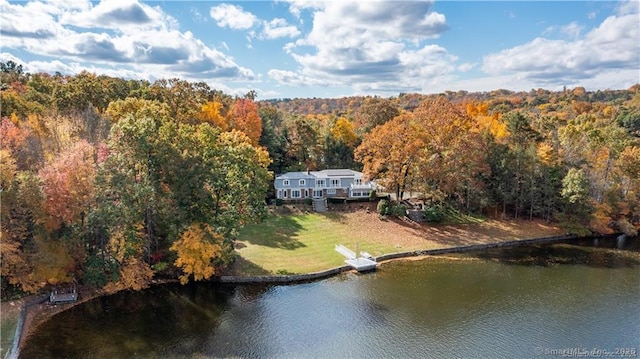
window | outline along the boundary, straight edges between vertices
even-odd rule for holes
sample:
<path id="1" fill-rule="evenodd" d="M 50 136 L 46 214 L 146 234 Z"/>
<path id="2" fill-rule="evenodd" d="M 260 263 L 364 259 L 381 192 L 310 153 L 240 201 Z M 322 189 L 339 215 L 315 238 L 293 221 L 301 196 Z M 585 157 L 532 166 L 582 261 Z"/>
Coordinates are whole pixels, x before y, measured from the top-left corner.
<path id="1" fill-rule="evenodd" d="M 340 179 L 331 179 L 331 187 L 339 187 L 340 185 Z"/>
<path id="2" fill-rule="evenodd" d="M 336 190 L 334 189 L 328 189 L 327 192 L 327 194 L 336 194 Z"/>
<path id="3" fill-rule="evenodd" d="M 291 198 L 301 198 L 301 194 L 300 190 L 292 190 L 291 193 Z"/>
<path id="4" fill-rule="evenodd" d="M 354 184 L 357 185 L 362 185 L 362 179 L 358 178 L 357 177 L 354 181 Z"/>
<path id="5" fill-rule="evenodd" d="M 324 187 L 324 180 L 316 180 L 315 185 L 317 187 Z"/>
<path id="6" fill-rule="evenodd" d="M 283 191 L 283 195 L 282 198 L 285 199 L 287 198 L 287 191 L 285 191 L 287 190 Z"/>
<path id="7" fill-rule="evenodd" d="M 277 198 L 283 198 L 283 192 L 282 190 L 278 190 L 277 193 Z"/>
<path id="8" fill-rule="evenodd" d="M 304 179 L 300 179 L 299 182 L 299 186 L 303 186 L 305 185 L 305 181 Z"/>
<path id="9" fill-rule="evenodd" d="M 323 191 L 321 190 L 314 190 L 313 193 L 313 197 L 315 198 L 319 198 L 323 196 Z"/>
<path id="10" fill-rule="evenodd" d="M 290 181 L 288 180 L 283 180 L 283 186 L 288 186 L 290 185 Z"/>

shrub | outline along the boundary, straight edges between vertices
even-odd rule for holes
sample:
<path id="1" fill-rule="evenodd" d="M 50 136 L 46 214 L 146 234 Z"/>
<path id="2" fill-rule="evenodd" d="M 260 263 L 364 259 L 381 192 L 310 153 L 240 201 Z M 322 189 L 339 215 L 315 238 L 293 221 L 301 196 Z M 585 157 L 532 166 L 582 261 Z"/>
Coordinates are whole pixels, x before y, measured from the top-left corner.
<path id="1" fill-rule="evenodd" d="M 381 200 L 380 200 L 377 206 L 377 213 L 382 216 L 387 215 L 389 212 L 390 203 L 387 199 L 383 199 Z"/>
<path id="2" fill-rule="evenodd" d="M 304 201 L 305 204 L 311 206 L 313 202 L 311 198 L 306 198 Z"/>
<path id="3" fill-rule="evenodd" d="M 283 200 L 279 198 L 276 198 L 275 201 L 275 205 L 278 206 L 282 206 L 283 204 Z"/>
<path id="4" fill-rule="evenodd" d="M 441 207 L 437 206 L 430 206 L 432 207 L 427 207 L 424 211 L 424 215 L 427 222 L 442 222 L 444 218 L 444 212 Z"/>
<path id="5" fill-rule="evenodd" d="M 402 218 L 406 216 L 406 206 L 401 204 L 397 204 L 399 205 L 392 206 L 390 209 L 390 214 L 391 214 L 399 218 Z"/>
<path id="6" fill-rule="evenodd" d="M 377 194 L 376 190 L 371 190 L 369 194 L 369 201 L 375 201 L 377 198 Z"/>

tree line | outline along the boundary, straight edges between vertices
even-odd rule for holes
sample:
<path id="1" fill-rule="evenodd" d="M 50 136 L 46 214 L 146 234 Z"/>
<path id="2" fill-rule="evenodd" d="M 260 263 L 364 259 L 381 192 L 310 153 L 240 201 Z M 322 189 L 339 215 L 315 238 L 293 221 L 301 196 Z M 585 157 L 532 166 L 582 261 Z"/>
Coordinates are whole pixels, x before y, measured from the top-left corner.
<path id="1" fill-rule="evenodd" d="M 1 177 L 1 257 L 3 294 L 15 289 L 33 293 L 52 285 L 75 282 L 112 291 L 128 288 L 139 289 L 148 286 L 154 274 L 183 281 L 208 279 L 233 261 L 233 241 L 239 228 L 246 223 L 258 221 L 266 214 L 264 197 L 271 180 L 269 153 L 257 144 L 262 132 L 258 109 L 251 93 L 237 99 L 210 89 L 206 85 L 174 79 L 154 82 L 128 81 L 84 72 L 74 76 L 24 73 L 15 63 L 2 63 Z"/>
<path id="2" fill-rule="evenodd" d="M 573 233 L 637 233 L 640 209 L 640 85 L 626 90 L 585 91 L 582 87 L 555 92 L 540 90 L 520 93 L 502 90 L 485 93 L 449 92 L 437 95 L 403 94 L 395 98 L 361 97 L 257 101 L 255 91 L 236 98 L 201 83 L 172 79 L 154 81 L 128 80 L 84 72 L 74 75 L 27 73 L 15 62 L 0 63 L 1 127 L 1 231 L 2 287 L 34 292 L 48 286 L 74 281 L 111 290 L 146 287 L 154 275 L 186 281 L 211 278 L 233 261 L 233 241 L 241 225 L 259 220 L 266 214 L 265 199 L 273 196 L 272 175 L 286 172 L 333 168 L 359 169 L 401 199 L 409 192 L 420 194 L 434 211 L 449 206 L 465 211 L 510 217 L 541 218 L 559 222 Z"/>

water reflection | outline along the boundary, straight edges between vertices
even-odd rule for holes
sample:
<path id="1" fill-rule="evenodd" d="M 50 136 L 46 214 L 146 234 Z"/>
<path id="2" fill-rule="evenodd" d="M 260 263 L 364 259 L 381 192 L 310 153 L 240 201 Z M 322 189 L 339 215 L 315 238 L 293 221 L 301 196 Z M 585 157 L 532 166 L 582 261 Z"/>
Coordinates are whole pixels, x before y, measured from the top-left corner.
<path id="1" fill-rule="evenodd" d="M 616 236 L 600 238 L 571 240 L 563 243 L 535 245 L 513 248 L 508 250 L 500 249 L 491 249 L 458 256 L 463 257 L 473 256 L 487 260 L 491 260 L 509 264 L 546 266 L 560 264 L 583 265 L 600 268 L 611 268 L 632 267 L 640 265 L 640 249 L 637 239 L 629 239 L 622 241 Z M 624 247 L 624 252 L 615 248 Z"/>
<path id="2" fill-rule="evenodd" d="M 551 246 L 538 246 L 506 251 L 492 251 L 452 258 L 433 257 L 421 261 L 393 262 L 368 275 L 347 274 L 319 282 L 284 286 L 251 285 L 235 286 L 208 284 L 157 287 L 141 292 L 126 292 L 88 302 L 58 315 L 43 325 L 27 343 L 21 358 L 189 358 L 234 357 L 253 358 L 422 357 L 535 357 L 535 347 L 554 348 L 582 346 L 608 348 L 639 346 L 640 318 L 639 253 L 558 244 Z"/>

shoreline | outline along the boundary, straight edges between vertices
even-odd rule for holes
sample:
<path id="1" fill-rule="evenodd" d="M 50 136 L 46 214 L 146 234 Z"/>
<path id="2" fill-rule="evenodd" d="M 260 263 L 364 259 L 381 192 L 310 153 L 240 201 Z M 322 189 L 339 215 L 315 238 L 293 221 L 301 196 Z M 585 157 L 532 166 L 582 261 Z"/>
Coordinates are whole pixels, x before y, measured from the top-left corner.
<path id="1" fill-rule="evenodd" d="M 462 253 L 495 248 L 504 248 L 543 243 L 552 243 L 581 238 L 573 235 L 563 235 L 561 236 L 555 236 L 526 239 L 521 239 L 481 244 L 454 246 L 443 248 L 410 251 L 391 253 L 378 256 L 374 258 L 378 265 L 397 260 L 412 259 L 437 255 L 457 253 Z M 305 282 L 327 278 L 344 272 L 355 271 L 351 266 L 344 265 L 325 270 L 309 273 L 300 274 L 280 275 L 240 276 L 223 276 L 217 277 L 212 281 L 228 284 L 283 284 Z"/>
<path id="2" fill-rule="evenodd" d="M 513 240 L 479 244 L 453 246 L 444 248 L 417 250 L 385 254 L 375 257 L 377 266 L 397 260 L 418 260 L 432 256 L 456 253 L 462 253 L 495 248 L 505 248 L 544 243 L 552 243 L 581 238 L 573 235 L 555 236 Z M 40 325 L 49 320 L 57 314 L 93 299 L 117 293 L 107 293 L 100 289 L 81 288 L 79 290 L 79 300 L 73 303 L 57 304 L 53 305 L 45 302 L 22 308 L 25 313 L 23 320 L 22 332 L 19 338 L 16 353 L 7 354 L 4 358 L 17 358 L 24 344 Z M 209 281 L 216 283 L 241 285 L 244 284 L 292 284 L 325 279 L 345 272 L 356 271 L 350 266 L 345 265 L 311 273 L 282 275 L 238 276 L 218 276 Z M 149 286 L 155 286 L 180 282 L 177 280 L 154 280 Z M 26 298 L 28 302 L 36 298 L 42 297 L 42 294 Z"/>

